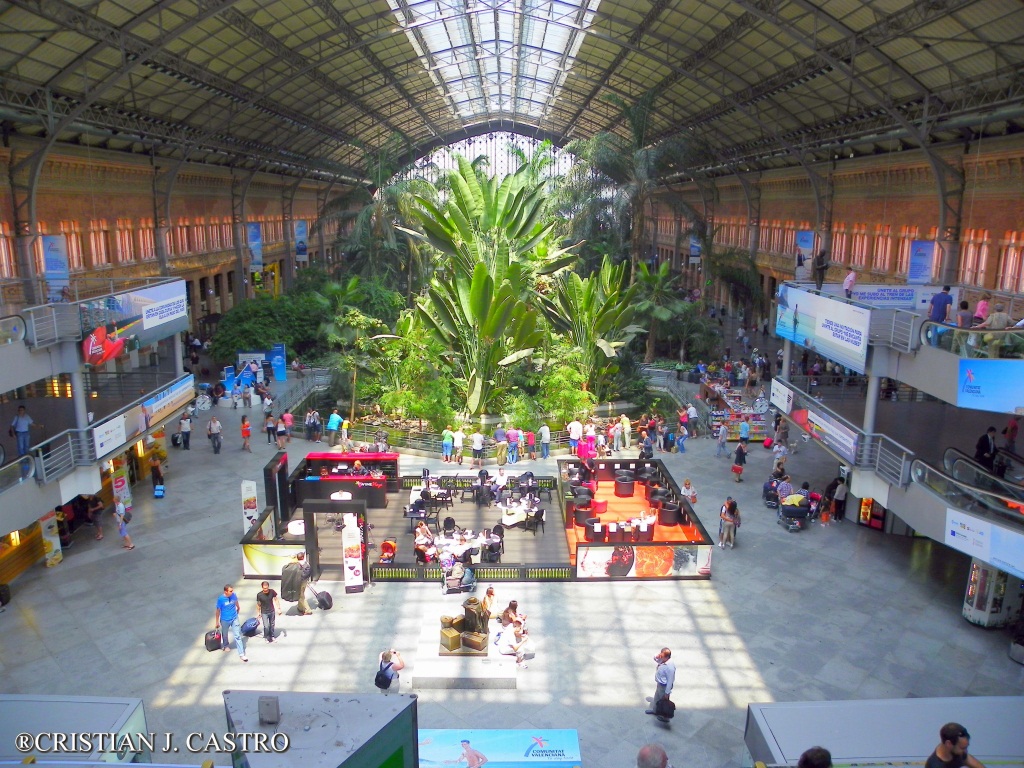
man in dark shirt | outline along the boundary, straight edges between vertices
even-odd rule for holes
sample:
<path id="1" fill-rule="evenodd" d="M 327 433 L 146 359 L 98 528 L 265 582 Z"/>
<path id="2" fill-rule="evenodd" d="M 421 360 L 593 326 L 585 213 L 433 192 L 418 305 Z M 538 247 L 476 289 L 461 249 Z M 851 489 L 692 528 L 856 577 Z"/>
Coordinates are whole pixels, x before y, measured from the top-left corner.
<path id="1" fill-rule="evenodd" d="M 970 740 L 970 736 L 966 729 L 961 724 L 950 722 L 940 728 L 940 743 L 926 761 L 925 768 L 961 768 L 965 765 L 969 768 L 984 768 L 983 764 L 967 753 Z"/>
<path id="2" fill-rule="evenodd" d="M 261 585 L 261 591 L 256 594 L 257 614 L 262 617 L 264 639 L 269 643 L 274 642 L 275 634 L 276 615 L 282 613 L 277 591 L 270 588 L 269 582 L 263 581 Z"/>

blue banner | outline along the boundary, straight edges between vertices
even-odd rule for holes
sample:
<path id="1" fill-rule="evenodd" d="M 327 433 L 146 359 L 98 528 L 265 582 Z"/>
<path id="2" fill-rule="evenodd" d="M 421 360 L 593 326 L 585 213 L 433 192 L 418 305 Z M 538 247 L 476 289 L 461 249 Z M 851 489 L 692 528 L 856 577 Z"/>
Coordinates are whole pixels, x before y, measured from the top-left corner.
<path id="1" fill-rule="evenodd" d="M 490 768 L 525 768 L 529 767 L 564 768 L 579 768 L 582 762 L 577 731 L 540 729 L 534 730 L 485 730 L 481 729 L 449 730 L 418 729 L 420 768 L 431 768 L 444 765 L 456 765 L 463 761 L 469 766 L 486 764 Z"/>
<path id="2" fill-rule="evenodd" d="M 1021 365 L 1020 359 L 973 358 L 960 360 L 956 405 L 960 407 L 992 412 L 1015 414 L 1024 414 L 1024 389 L 1021 385 L 1019 374 Z M 974 344 L 986 348 L 994 342 L 1004 344 L 1017 334 L 990 334 L 983 330 L 969 333 L 975 338 Z"/>
<path id="3" fill-rule="evenodd" d="M 691 234 L 689 244 L 689 264 L 699 264 L 702 254 L 702 243 L 699 237 Z"/>
<path id="4" fill-rule="evenodd" d="M 273 375 L 275 381 L 286 381 L 287 377 L 287 363 L 285 345 L 284 343 L 277 343 L 272 345 L 271 354 L 271 364 Z"/>
<path id="5" fill-rule="evenodd" d="M 250 268 L 250 272 L 258 272 L 262 271 L 264 266 L 263 261 L 261 223 L 248 223 L 246 226 L 247 238 L 251 261 Z"/>
<path id="6" fill-rule="evenodd" d="M 222 382 L 227 393 L 230 394 L 235 384 L 236 374 L 234 366 L 227 366 L 223 368 Z"/>
<path id="7" fill-rule="evenodd" d="M 814 242 L 814 238 L 815 234 L 813 230 L 800 230 L 796 232 L 795 244 L 798 263 L 801 257 L 804 261 L 808 262 L 813 258 Z M 809 262 L 806 266 L 810 266 Z"/>
<path id="8" fill-rule="evenodd" d="M 295 253 L 297 263 L 308 263 L 308 222 L 304 221 L 294 221 Z"/>
<path id="9" fill-rule="evenodd" d="M 48 303 L 58 303 L 64 301 L 70 301 L 70 283 L 69 264 L 66 239 L 64 235 L 42 236 L 42 242 Z"/>
<path id="10" fill-rule="evenodd" d="M 926 240 L 916 240 L 911 242 L 911 246 L 907 280 L 908 284 L 926 284 L 931 282 L 934 264 L 935 242 Z"/>
<path id="11" fill-rule="evenodd" d="M 776 331 L 777 335 L 816 352 L 826 358 L 839 363 L 858 373 L 865 372 L 870 320 L 870 309 L 809 292 L 785 282 L 779 289 Z"/>

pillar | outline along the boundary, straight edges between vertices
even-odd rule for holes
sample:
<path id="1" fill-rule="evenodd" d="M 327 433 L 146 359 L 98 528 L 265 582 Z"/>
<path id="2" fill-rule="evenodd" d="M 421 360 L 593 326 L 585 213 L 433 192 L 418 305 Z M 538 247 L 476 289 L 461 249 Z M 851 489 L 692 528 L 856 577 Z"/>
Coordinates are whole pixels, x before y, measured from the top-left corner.
<path id="1" fill-rule="evenodd" d="M 881 377 L 876 375 L 868 375 L 866 399 L 862 428 L 864 432 L 869 434 L 875 432 L 875 426 L 878 402 L 880 397 Z"/>
<path id="2" fill-rule="evenodd" d="M 779 379 L 789 382 L 790 378 L 790 371 L 792 362 L 793 350 L 793 344 L 789 339 L 785 339 L 783 346 L 783 354 L 782 367 L 778 374 Z"/>
<path id="3" fill-rule="evenodd" d="M 89 428 L 88 410 L 88 397 L 84 377 L 80 368 L 70 372 L 70 377 L 76 429 L 81 430 L 85 430 Z"/>
<path id="4" fill-rule="evenodd" d="M 173 356 L 175 363 L 175 375 L 179 377 L 184 374 L 184 349 L 181 334 L 174 334 L 172 339 L 173 349 Z"/>

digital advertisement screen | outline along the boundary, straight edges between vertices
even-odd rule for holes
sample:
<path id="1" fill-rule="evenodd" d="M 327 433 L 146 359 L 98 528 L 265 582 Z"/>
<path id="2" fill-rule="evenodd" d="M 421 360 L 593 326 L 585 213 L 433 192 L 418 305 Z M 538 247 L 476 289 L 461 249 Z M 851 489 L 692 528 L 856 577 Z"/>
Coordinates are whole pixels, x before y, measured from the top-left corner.
<path id="1" fill-rule="evenodd" d="M 824 357 L 860 373 L 865 372 L 869 334 L 870 310 L 806 291 L 788 284 L 784 284 L 779 288 L 776 334 L 820 354 Z"/>

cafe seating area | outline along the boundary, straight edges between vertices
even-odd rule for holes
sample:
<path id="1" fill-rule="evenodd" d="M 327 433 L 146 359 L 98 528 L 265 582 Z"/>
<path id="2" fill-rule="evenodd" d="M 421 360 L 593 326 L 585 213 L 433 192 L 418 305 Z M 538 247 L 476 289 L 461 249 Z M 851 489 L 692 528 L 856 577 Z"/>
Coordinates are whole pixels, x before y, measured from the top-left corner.
<path id="1" fill-rule="evenodd" d="M 595 543 L 626 544 L 661 543 L 668 544 L 706 544 L 704 535 L 688 501 L 679 497 L 659 470 L 653 467 L 621 469 L 602 468 L 593 480 L 583 481 L 577 467 L 569 466 L 563 476 L 565 528 L 571 563 L 575 565 L 576 550 L 579 545 Z"/>

